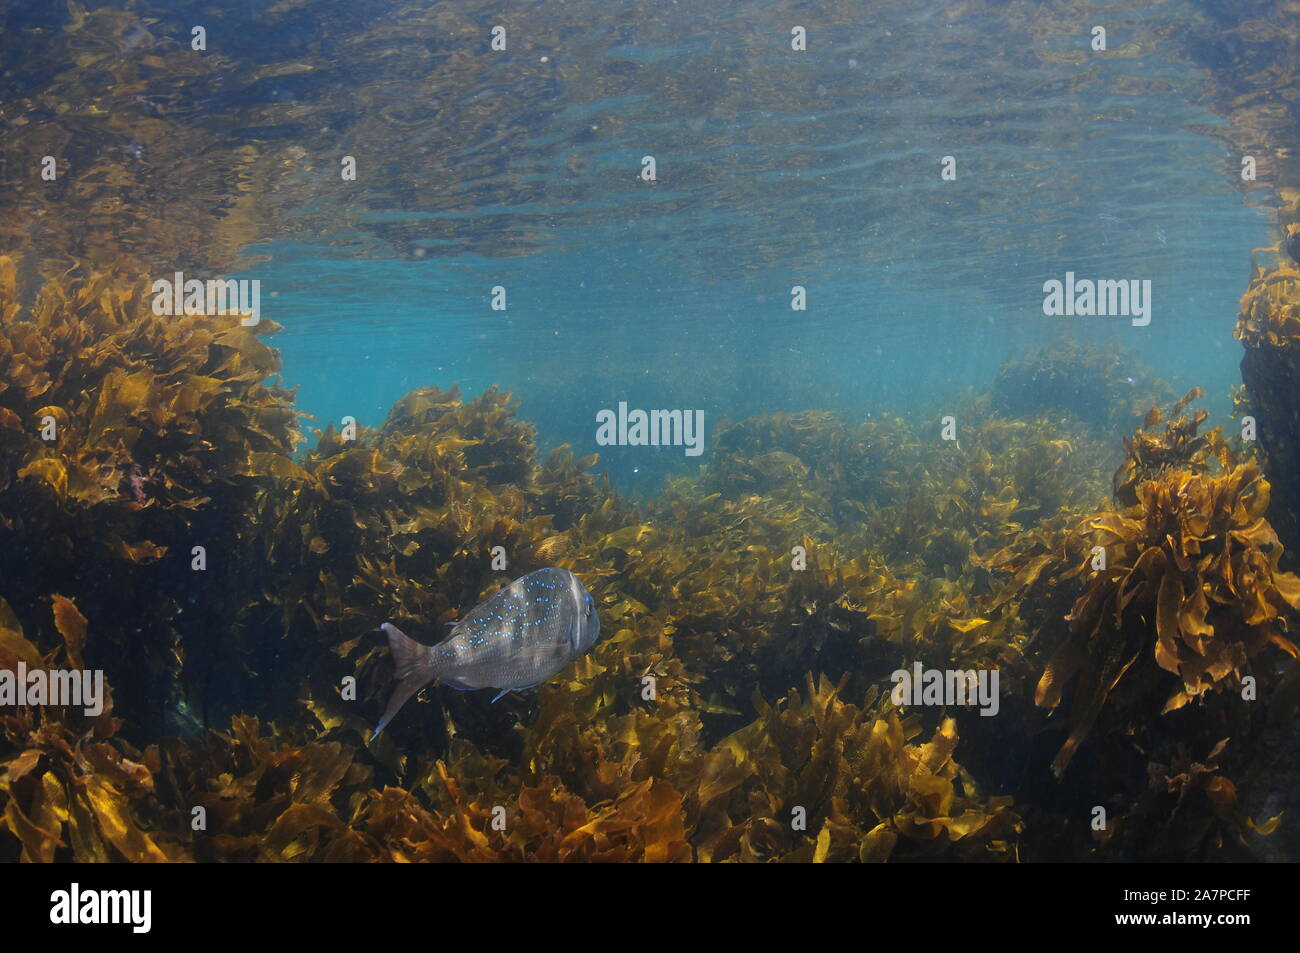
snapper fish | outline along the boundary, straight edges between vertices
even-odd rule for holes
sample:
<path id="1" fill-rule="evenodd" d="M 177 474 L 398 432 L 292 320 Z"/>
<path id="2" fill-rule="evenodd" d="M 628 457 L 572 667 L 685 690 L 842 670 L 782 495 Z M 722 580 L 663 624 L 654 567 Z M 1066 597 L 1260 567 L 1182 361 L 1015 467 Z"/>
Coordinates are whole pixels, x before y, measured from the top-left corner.
<path id="1" fill-rule="evenodd" d="M 600 625 L 595 605 L 588 591 L 571 571 L 547 567 L 522 576 L 471 610 L 464 618 L 454 623 L 450 634 L 441 642 L 430 647 L 417 642 L 388 622 L 380 627 L 387 637 L 395 665 L 395 688 L 370 740 L 374 741 L 413 694 L 435 679 L 457 690 L 500 689 L 493 703 L 509 692 L 533 688 L 591 649 L 598 640 Z"/>

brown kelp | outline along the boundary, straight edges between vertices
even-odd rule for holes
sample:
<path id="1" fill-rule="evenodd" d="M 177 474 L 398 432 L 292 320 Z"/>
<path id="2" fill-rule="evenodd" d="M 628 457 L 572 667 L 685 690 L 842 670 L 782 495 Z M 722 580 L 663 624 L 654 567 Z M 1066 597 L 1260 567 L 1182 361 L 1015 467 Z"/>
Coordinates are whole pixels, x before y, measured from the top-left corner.
<path id="1" fill-rule="evenodd" d="M 1300 272 L 1288 264 L 1271 271 L 1258 270 L 1241 300 L 1240 313 L 1234 333 L 1245 349 L 1240 367 L 1250 412 L 1255 421 L 1259 444 L 1263 448 L 1266 472 L 1278 491 L 1279 502 L 1270 516 L 1291 553 L 1300 549 L 1300 512 L 1297 508 L 1300 479 L 1295 463 L 1300 456 L 1300 409 L 1295 398 L 1300 384 Z"/>
<path id="2" fill-rule="evenodd" d="M 276 325 L 243 327 L 238 316 L 156 316 L 145 278 L 96 273 L 47 282 L 30 308 L 16 301 L 15 261 L 0 257 L 0 525 L 13 541 L 0 555 L 7 597 L 39 647 L 55 643 L 43 608 L 56 585 L 97 623 L 98 638 L 86 648 L 91 666 L 104 667 L 111 656 L 130 656 L 134 666 L 114 673 L 121 712 L 160 730 L 187 694 L 195 701 L 212 678 L 234 680 L 247 663 L 226 636 L 242 606 L 230 596 L 248 587 L 240 575 L 244 541 L 239 530 L 251 513 L 258 494 L 286 469 L 299 432 L 290 393 L 264 381 L 278 370 L 278 356 L 257 338 Z M 159 684 L 177 689 L 162 697 Z"/>
<path id="3" fill-rule="evenodd" d="M 365 696 L 381 693 L 389 677 L 387 656 L 374 632 L 386 620 L 427 641 L 461 608 L 479 601 L 495 585 L 545 565 L 564 565 L 565 535 L 579 518 L 594 526 L 616 521 L 626 508 L 587 472 L 596 459 L 576 460 L 562 447 L 538 465 L 531 427 L 516 420 L 512 398 L 494 389 L 467 403 L 456 392 L 427 388 L 398 401 L 384 425 L 347 440 L 330 428 L 279 493 L 262 498 L 255 544 L 266 582 L 248 616 L 252 626 L 271 619 L 283 633 L 283 644 L 314 687 L 303 696 L 324 724 L 348 723 L 359 731 L 365 719 L 337 698 L 342 677 L 359 672 Z M 510 572 L 492 570 L 493 552 L 498 549 Z M 395 730 L 418 730 L 419 719 L 409 719 Z M 288 711 L 294 699 L 288 695 L 281 702 Z"/>
<path id="4" fill-rule="evenodd" d="M 823 680 L 804 704 L 794 687 L 814 665 L 857 655 L 863 634 L 845 623 L 845 580 L 882 576 L 880 558 L 839 559 L 834 546 L 838 522 L 822 522 L 815 542 L 797 528 L 813 526 L 810 503 L 727 485 L 728 500 L 683 484 L 642 515 L 562 448 L 539 463 L 530 426 L 516 420 L 510 398 L 494 389 L 469 402 L 432 387 L 400 400 L 383 426 L 348 438 L 330 428 L 300 462 L 289 457 L 297 432 L 288 394 L 260 384 L 276 367 L 274 356 L 232 318 L 184 317 L 162 322 L 147 312 L 139 285 L 99 275 L 48 287 L 30 314 L 5 299 L 9 482 L 0 492 L 10 531 L 29 543 L 29 572 L 15 571 L 11 648 L 35 667 L 56 633 L 107 668 L 138 740 L 150 740 L 148 682 L 190 683 L 198 671 L 244 708 L 226 734 L 192 725 L 162 744 L 134 749 L 113 727 L 88 763 L 67 732 L 105 731 L 23 711 L 7 722 L 7 827 L 27 856 L 229 859 L 381 858 L 690 859 L 702 856 L 739 859 L 889 856 L 895 838 L 925 853 L 1012 856 L 1016 823 L 1003 798 L 988 807 L 950 761 L 955 725 L 938 726 L 942 756 L 906 744 L 920 725 L 880 709 L 868 719 Z M 407 719 L 400 738 L 362 755 L 361 732 L 371 718 L 339 690 L 346 676 L 358 674 L 363 699 L 378 698 L 389 672 L 373 629 L 389 617 L 433 628 L 498 583 L 492 553 L 499 546 L 514 573 L 545 564 L 568 564 L 589 580 L 611 634 L 593 653 L 539 692 L 533 718 L 520 722 L 528 700 L 488 710 L 456 697 L 441 717 Z M 92 586 L 49 597 L 44 579 L 76 579 L 60 537 L 89 522 L 95 530 L 76 551 L 141 612 L 160 607 L 160 638 L 131 640 L 121 628 L 132 612 Z M 150 571 L 175 554 L 192 573 L 190 544 L 201 538 L 212 554 L 254 563 L 258 573 L 222 575 L 221 606 L 200 601 L 205 620 L 192 622 L 175 608 L 194 606 L 195 576 Z M 783 786 L 787 758 L 814 784 L 831 749 L 847 759 L 829 796 Z M 848 466 L 828 469 L 823 492 L 837 499 L 859 490 L 864 435 L 848 451 Z M 873 770 L 887 773 L 872 814 L 852 819 L 836 798 L 852 799 Z M 780 800 L 807 796 L 808 824 L 771 841 Z M 814 416 L 815 441 L 799 451 L 824 469 L 838 429 Z M 787 701 L 773 708 L 745 684 L 759 672 Z M 516 812 L 509 836 L 487 839 L 499 804 Z M 781 724 L 804 724 L 780 747 L 763 740 Z M 812 566 L 790 569 L 790 543 L 806 545 Z M 93 813 L 106 833 L 81 819 L 83 784 Z M 58 440 L 44 441 L 35 426 L 52 417 Z M 74 758 L 74 775 L 59 774 L 57 753 Z M 20 634 L 25 624 L 49 636 L 30 644 Z M 186 818 L 201 807 L 208 825 L 195 831 Z M 265 738 L 258 714 L 273 721 L 276 741 Z M 97 389 L 72 391 L 73 374 Z"/>
<path id="5" fill-rule="evenodd" d="M 211 270 L 269 234 L 330 235 L 359 255 L 515 257 L 557 246 L 569 227 L 710 230 L 655 249 L 672 268 L 722 282 L 806 260 L 857 265 L 935 243 L 925 216 L 861 231 L 854 243 L 807 198 L 841 172 L 842 123 L 779 122 L 835 109 L 843 79 L 820 69 L 776 70 L 748 44 L 697 40 L 740 35 L 749 11 L 717 4 L 690 18 L 646 12 L 637 42 L 684 56 L 553 56 L 576 36 L 623 36 L 625 12 L 601 3 L 512 12 L 514 55 L 491 67 L 469 42 L 497 5 L 396 0 L 378 16 L 343 16 L 334 0 L 218 5 L 235 42 L 188 50 L 189 4 L 1 3 L 0 169 L 0 246 L 30 253 L 0 264 L 0 568 L 0 668 L 107 667 L 114 705 L 99 718 L 49 706 L 0 708 L 0 858 L 8 860 L 892 860 L 1230 856 L 1280 820 L 1253 825 L 1242 809 L 1261 708 L 1283 713 L 1295 580 L 1280 570 L 1299 548 L 1292 269 L 1256 277 L 1243 303 L 1244 372 L 1268 478 L 1199 411 L 1147 418 L 1109 487 L 1122 433 L 1163 394 L 1125 359 L 1069 344 L 1026 354 L 962 408 L 959 441 L 941 442 L 933 421 L 861 420 L 820 411 L 760 416 L 719 429 L 705 469 L 634 505 L 591 473 L 597 461 L 562 449 L 543 459 L 505 392 L 414 391 L 378 429 L 326 430 L 302 459 L 290 395 L 263 383 L 279 364 L 255 332 L 221 316 L 152 317 L 143 301 L 142 263 Z M 1109 101 L 1102 119 L 1127 121 L 1129 97 L 1171 82 L 1125 65 L 1153 47 L 1184 50 L 1227 123 L 1215 128 L 1281 192 L 1282 252 L 1297 255 L 1295 6 L 1219 5 L 1109 17 L 1118 44 L 1101 71 L 1080 43 L 1077 4 L 976 2 L 949 13 L 966 42 L 934 46 L 935 70 L 900 70 L 887 45 L 852 66 L 856 80 L 915 97 L 946 65 L 986 64 L 960 94 L 971 102 L 1051 102 L 1057 90 Z M 435 688 L 387 740 L 364 746 L 391 671 L 376 625 L 391 618 L 431 642 L 446 622 L 515 575 L 546 564 L 573 568 L 593 588 L 609 637 L 539 692 L 497 704 Z M 1044 187 L 1040 163 L 1010 168 L 1019 215 L 1008 244 L 990 249 L 987 223 L 1007 220 L 1007 202 L 977 185 L 950 198 L 942 226 L 953 247 L 1023 260 L 1023 248 L 1076 249 L 1051 205 L 1021 201 Z M 881 692 L 892 669 L 911 663 L 1001 671 L 1002 716 L 895 708 Z M 655 128 L 685 190 L 647 188 L 609 159 L 637 128 Z M 913 37 L 914 3 L 827 5 L 840 32 Z M 993 292 L 987 256 L 933 254 L 913 262 L 919 282 Z M 881 189 L 843 193 L 858 221 L 878 221 L 915 174 L 910 163 L 878 163 Z M 1054 155 L 1079 129 L 1020 122 L 1026 153 Z M 739 116 L 763 116 L 767 150 L 735 148 Z M 1111 822 L 1094 836 L 1061 837 L 1087 810 L 1103 803 Z M 1081 726 L 1065 783 L 1051 789 L 1050 762 Z M 1053 189 L 1078 196 L 1084 162 L 1054 169 Z M 573 89 L 588 92 L 592 110 L 554 108 Z M 340 179 L 339 155 L 359 157 L 360 184 Z M 428 188 L 429 170 L 455 170 L 455 188 Z M 1255 703 L 1242 698 L 1246 676 L 1263 686 Z M 878 115 L 884 134 L 911 120 Z"/>
<path id="6" fill-rule="evenodd" d="M 862 708 L 841 701 L 837 689 L 823 676 L 816 683 L 808 676 L 805 699 L 795 690 L 784 704 L 772 707 L 760 702 L 758 720 L 723 741 L 704 764 L 712 789 L 700 820 L 709 834 L 701 848 L 711 860 L 833 860 L 946 859 L 1013 860 L 1020 823 L 1008 797 L 984 798 L 974 781 L 952 760 L 958 737 L 953 719 L 944 719 L 927 742 L 919 742 L 920 724 L 915 716 L 902 717 L 888 699 L 867 697 Z M 793 808 L 805 808 L 816 839 L 799 836 L 787 819 Z"/>
<path id="7" fill-rule="evenodd" d="M 1242 812 L 1235 786 L 1221 771 L 1222 751 L 1235 745 L 1247 757 L 1264 721 L 1254 713 L 1256 692 L 1267 693 L 1280 683 L 1278 660 L 1298 655 L 1288 633 L 1292 611 L 1300 605 L 1300 579 L 1278 568 L 1283 549 L 1267 519 L 1271 489 L 1257 467 L 1223 439 L 1220 429 L 1198 433 L 1207 413 L 1186 409 L 1200 394 L 1196 389 L 1174 405 L 1167 420 L 1153 408 L 1141 429 L 1125 442 L 1129 455 L 1114 477 L 1117 508 L 1082 518 L 1064 518 L 1046 523 L 991 559 L 989 565 L 1010 575 L 995 604 L 1014 608 L 1022 623 L 1039 630 L 1025 649 L 1041 666 L 1034 702 L 1049 712 L 1068 702 L 1068 726 L 1052 760 L 1052 770 L 1061 777 L 1089 738 L 1096 739 L 1090 756 L 1101 771 L 1108 806 L 1118 817 L 1101 832 L 1098 845 L 1112 852 L 1164 857 L 1241 855 L 1253 821 Z M 1282 651 L 1271 658 L 1261 655 L 1270 645 Z M 1246 676 L 1265 685 L 1245 687 Z M 1249 767 L 1239 756 L 1234 770 Z M 1064 617 L 1068 631 L 1053 622 Z"/>
<path id="8" fill-rule="evenodd" d="M 0 798 L 5 803 L 0 828 L 9 835 L 0 842 L 0 859 L 49 862 L 57 860 L 150 862 L 185 859 L 185 851 L 142 824 L 140 814 L 155 814 L 158 807 L 152 752 L 141 752 L 117 735 L 122 721 L 112 716 L 112 696 L 108 692 L 101 712 L 92 716 L 68 706 L 33 706 L 7 711 L 0 718 L 4 755 L 0 757 Z M 44 656 L 24 635 L 21 624 L 8 603 L 0 598 L 0 671 L 13 672 L 23 663 L 29 671 L 41 669 L 53 659 L 73 668 L 83 668 L 82 652 L 87 638 L 88 621 L 71 601 L 56 595 L 53 601 L 53 623 L 64 643 Z"/>
<path id="9" fill-rule="evenodd" d="M 1279 623 L 1287 608 L 1300 606 L 1300 579 L 1277 569 L 1281 548 L 1263 515 L 1268 503 L 1269 486 L 1253 465 L 1241 465 L 1218 477 L 1171 469 L 1138 487 L 1138 504 L 1117 513 L 1099 515 L 1090 525 L 1105 556 L 1105 568 L 1095 570 L 1069 616 L 1072 638 L 1057 650 L 1040 680 L 1036 701 L 1045 707 L 1056 707 L 1067 684 L 1076 677 L 1085 678 L 1075 703 L 1071 734 L 1054 763 L 1061 773 L 1108 699 L 1122 682 L 1148 682 L 1141 689 L 1124 692 L 1116 698 L 1141 707 L 1129 717 L 1148 718 L 1155 700 L 1164 693 L 1160 713 L 1179 708 L 1208 691 L 1240 686 L 1248 661 L 1271 643 L 1294 657 L 1298 654 Z"/>
<path id="10" fill-rule="evenodd" d="M 1231 691 L 1272 645 L 1288 648 L 1284 621 L 1300 593 L 1264 517 L 1269 490 L 1252 463 L 1183 402 L 1133 435 L 1114 485 L 1119 507 L 1105 510 L 1107 439 L 1082 419 L 1007 416 L 973 397 L 951 442 L 932 423 L 809 412 L 758 417 L 720 426 L 709 464 L 642 503 L 626 501 L 566 447 L 542 457 L 510 394 L 421 388 L 398 401 L 381 427 L 319 431 L 314 449 L 295 459 L 296 417 L 288 393 L 264 384 L 276 357 L 232 317 L 152 317 L 137 283 L 95 274 L 50 285 L 30 311 L 6 297 L 0 355 L 7 363 L 0 511 L 30 557 L 9 578 L 0 670 L 56 664 L 103 666 L 114 691 L 111 719 L 46 708 L 6 713 L 0 752 L 4 856 L 27 859 L 812 861 L 945 859 L 1004 860 L 1046 855 L 1204 853 L 1254 834 L 1231 776 L 1244 743 L 1223 728 L 1250 724 Z M 508 580 L 548 564 L 577 572 L 598 602 L 604 639 L 538 690 L 498 702 L 435 688 L 371 747 L 365 744 L 392 674 L 378 624 L 391 620 L 424 640 Z M 1060 837 L 1061 804 L 1025 802 L 1005 761 L 1050 774 L 1028 749 L 1059 702 L 1074 720 L 1058 768 L 1087 740 L 1101 755 L 1115 825 L 1101 839 Z M 910 665 L 999 671 L 1001 717 L 893 704 L 889 676 Z M 196 544 L 222 569 L 216 586 L 191 565 Z M 82 558 L 112 590 L 77 581 Z M 1200 726 L 1173 735 L 1169 720 L 1190 717 Z M 1091 570 L 1094 544 L 1107 553 L 1107 570 Z M 160 703 L 158 682 L 179 686 Z M 50 417 L 60 440 L 41 438 Z"/>

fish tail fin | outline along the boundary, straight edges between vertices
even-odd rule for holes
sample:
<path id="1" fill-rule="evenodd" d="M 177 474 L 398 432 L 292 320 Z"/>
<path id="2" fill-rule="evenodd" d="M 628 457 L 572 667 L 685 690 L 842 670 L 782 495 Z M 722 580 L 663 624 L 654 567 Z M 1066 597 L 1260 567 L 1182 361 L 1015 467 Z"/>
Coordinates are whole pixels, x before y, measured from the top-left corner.
<path id="1" fill-rule="evenodd" d="M 370 743 L 376 739 L 409 698 L 436 677 L 428 647 L 416 642 L 391 624 L 385 623 L 380 627 L 387 637 L 395 666 L 395 686 L 383 714 L 370 738 Z"/>

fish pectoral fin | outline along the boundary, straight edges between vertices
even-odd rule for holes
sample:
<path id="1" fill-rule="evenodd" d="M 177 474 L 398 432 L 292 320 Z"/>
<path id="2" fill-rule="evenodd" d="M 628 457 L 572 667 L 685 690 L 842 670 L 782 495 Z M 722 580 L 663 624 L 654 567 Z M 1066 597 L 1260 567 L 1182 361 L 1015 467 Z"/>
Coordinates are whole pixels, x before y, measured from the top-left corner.
<path id="1" fill-rule="evenodd" d="M 492 700 L 493 704 L 508 693 L 513 692 L 517 692 L 529 690 L 537 687 L 542 682 L 540 682 L 529 685 L 521 686 L 501 690 Z"/>

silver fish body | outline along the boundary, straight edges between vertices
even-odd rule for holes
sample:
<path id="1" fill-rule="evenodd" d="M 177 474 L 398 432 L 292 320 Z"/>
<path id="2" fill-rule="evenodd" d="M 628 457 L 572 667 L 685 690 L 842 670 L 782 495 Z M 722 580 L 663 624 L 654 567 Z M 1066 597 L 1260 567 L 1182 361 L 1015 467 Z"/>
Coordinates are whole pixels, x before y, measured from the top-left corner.
<path id="1" fill-rule="evenodd" d="M 564 569 L 546 567 L 516 580 L 466 614 L 443 641 L 433 646 L 420 645 L 387 622 L 382 628 L 388 637 L 396 667 L 397 684 L 387 708 L 371 738 L 377 737 L 407 699 L 434 678 L 460 690 L 495 688 L 505 692 L 536 686 L 562 669 L 567 663 L 591 650 L 599 637 L 600 622 L 592 597 L 574 574 Z"/>

